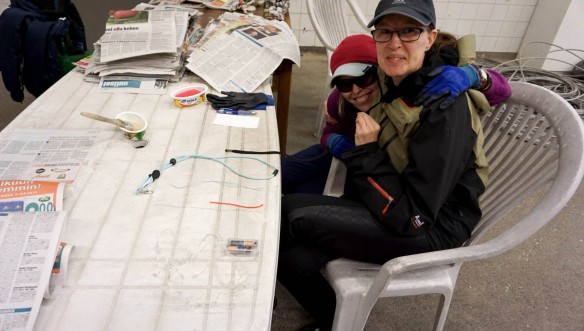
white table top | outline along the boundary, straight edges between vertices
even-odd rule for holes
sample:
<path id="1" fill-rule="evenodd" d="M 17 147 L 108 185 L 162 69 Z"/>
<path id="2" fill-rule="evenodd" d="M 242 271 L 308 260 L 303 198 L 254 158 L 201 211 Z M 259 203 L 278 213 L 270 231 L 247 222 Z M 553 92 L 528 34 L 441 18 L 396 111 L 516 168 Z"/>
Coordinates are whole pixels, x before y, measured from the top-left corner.
<path id="1" fill-rule="evenodd" d="M 135 195 L 136 190 L 152 171 L 173 157 L 190 154 L 209 156 L 238 155 L 224 153 L 225 148 L 263 151 L 279 149 L 275 109 L 257 112 L 261 122 L 258 129 L 245 129 L 212 124 L 216 114 L 207 102 L 198 106 L 180 109 L 175 107 L 169 95 L 112 94 L 99 92 L 96 84 L 85 83 L 79 73 L 71 72 L 40 97 L 16 118 L 0 135 L 16 129 L 98 129 L 101 133 L 76 179 L 66 190 L 64 208 L 69 213 L 61 240 L 75 245 L 69 260 L 68 280 L 55 300 L 44 300 L 35 325 L 36 330 L 266 330 L 270 327 L 275 285 L 280 212 L 280 176 L 267 180 L 249 180 L 236 175 L 219 163 L 201 159 L 187 160 L 164 172 L 152 186 L 153 194 Z M 115 126 L 82 117 L 81 110 L 111 117 L 122 111 L 139 112 L 150 122 L 145 137 L 149 142 L 147 147 L 136 150 Z M 258 257 L 232 257 L 224 251 L 227 238 L 259 239 Z M 267 178 L 273 171 L 266 166 L 250 160 L 230 159 L 227 164 L 247 175 Z M 210 203 L 212 200 L 251 206 L 263 204 L 260 208 L 248 209 Z M 279 155 L 257 155 L 279 169 Z M 189 76 L 170 86 L 170 90 L 197 78 Z M 271 93 L 269 85 L 265 83 L 259 90 Z"/>

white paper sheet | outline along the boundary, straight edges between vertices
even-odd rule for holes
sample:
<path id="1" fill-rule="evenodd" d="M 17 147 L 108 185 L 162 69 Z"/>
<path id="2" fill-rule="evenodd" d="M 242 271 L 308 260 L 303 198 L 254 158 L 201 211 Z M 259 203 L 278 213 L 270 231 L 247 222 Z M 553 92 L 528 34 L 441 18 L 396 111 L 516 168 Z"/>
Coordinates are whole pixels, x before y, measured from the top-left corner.
<path id="1" fill-rule="evenodd" d="M 0 177 L 4 180 L 62 181 L 73 181 L 97 137 L 98 131 L 27 130 L 23 129 L 17 129 L 8 136 L 0 139 Z"/>
<path id="2" fill-rule="evenodd" d="M 248 128 L 258 128 L 259 124 L 259 117 L 252 115 L 235 115 L 221 114 L 217 114 L 213 124 L 218 125 L 237 127 Z"/>

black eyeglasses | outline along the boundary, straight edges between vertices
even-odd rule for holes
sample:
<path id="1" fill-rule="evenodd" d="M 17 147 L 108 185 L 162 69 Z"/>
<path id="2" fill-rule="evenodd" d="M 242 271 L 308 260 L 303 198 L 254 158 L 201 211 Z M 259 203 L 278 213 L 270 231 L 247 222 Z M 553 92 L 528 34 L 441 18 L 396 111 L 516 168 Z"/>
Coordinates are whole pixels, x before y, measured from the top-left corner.
<path id="1" fill-rule="evenodd" d="M 353 85 L 357 85 L 360 88 L 365 88 L 369 86 L 375 82 L 377 78 L 377 72 L 375 66 L 371 66 L 370 68 L 365 71 L 363 75 L 353 78 L 349 79 L 345 79 L 335 78 L 334 84 L 338 90 L 342 93 L 350 92 L 353 88 Z"/>
<path id="2" fill-rule="evenodd" d="M 394 33 L 396 33 L 401 41 L 406 42 L 410 42 L 417 41 L 420 37 L 421 33 L 426 30 L 422 28 L 408 27 L 410 28 L 405 28 L 397 30 L 381 29 L 372 30 L 371 33 L 374 40 L 379 43 L 383 43 L 391 41 L 393 37 Z"/>

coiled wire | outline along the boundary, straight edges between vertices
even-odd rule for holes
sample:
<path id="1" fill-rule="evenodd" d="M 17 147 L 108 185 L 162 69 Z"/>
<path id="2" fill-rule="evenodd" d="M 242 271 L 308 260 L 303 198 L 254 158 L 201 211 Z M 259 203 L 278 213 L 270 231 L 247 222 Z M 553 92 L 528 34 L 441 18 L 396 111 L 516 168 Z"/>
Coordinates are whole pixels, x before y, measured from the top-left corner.
<path id="1" fill-rule="evenodd" d="M 501 63 L 487 59 L 478 59 L 479 64 L 496 71 L 500 73 L 509 80 L 528 82 L 534 84 L 544 87 L 553 91 L 562 97 L 572 105 L 584 121 L 584 80 L 584 69 L 580 64 L 584 62 L 584 58 L 577 53 L 584 54 L 584 50 L 565 49 L 556 45 L 544 42 L 535 41 L 525 44 L 519 51 L 518 58 Z M 528 66 L 528 64 L 535 60 L 549 60 L 561 62 L 573 66 L 574 69 L 572 74 L 563 74 Z M 521 57 L 524 47 L 534 44 L 544 44 L 558 48 L 534 57 Z M 563 52 L 568 53 L 579 59 L 579 66 L 562 60 L 549 57 L 548 54 Z"/>

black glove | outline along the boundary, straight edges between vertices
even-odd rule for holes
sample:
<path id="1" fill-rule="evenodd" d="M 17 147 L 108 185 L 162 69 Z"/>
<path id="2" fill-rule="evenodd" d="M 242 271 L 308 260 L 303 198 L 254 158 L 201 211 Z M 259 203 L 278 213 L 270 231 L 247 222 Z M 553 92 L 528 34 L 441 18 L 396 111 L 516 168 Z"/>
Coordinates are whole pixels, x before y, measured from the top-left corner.
<path id="1" fill-rule="evenodd" d="M 258 109 L 258 105 L 262 105 L 265 107 L 269 100 L 267 95 L 263 93 L 249 93 L 231 92 L 221 91 L 222 94 L 226 95 L 225 97 L 221 97 L 217 95 L 211 94 L 207 94 L 207 100 L 211 102 L 214 109 L 231 108 L 241 110 L 245 110 Z"/>

